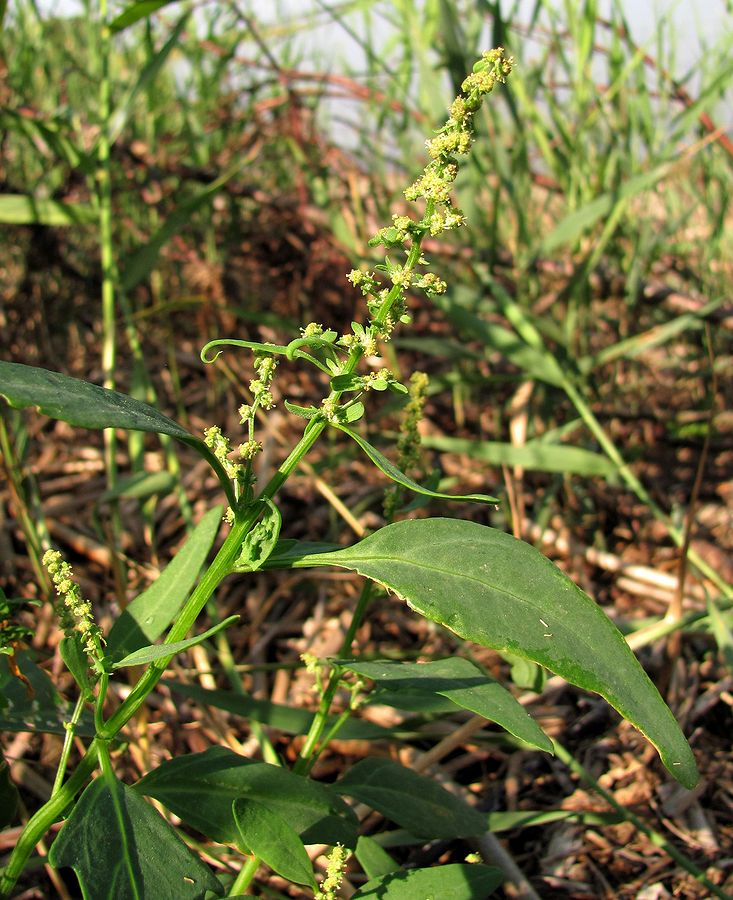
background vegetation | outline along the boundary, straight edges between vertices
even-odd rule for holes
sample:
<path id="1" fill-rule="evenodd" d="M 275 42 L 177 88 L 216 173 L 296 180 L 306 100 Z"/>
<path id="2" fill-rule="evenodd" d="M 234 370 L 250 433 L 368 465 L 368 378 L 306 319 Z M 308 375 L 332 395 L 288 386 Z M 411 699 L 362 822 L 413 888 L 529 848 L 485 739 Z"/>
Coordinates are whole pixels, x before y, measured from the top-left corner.
<path id="1" fill-rule="evenodd" d="M 729 879 L 733 840 L 730 745 L 733 426 L 730 410 L 733 143 L 730 134 L 733 28 L 725 15 L 716 39 L 685 72 L 679 61 L 684 37 L 662 16 L 653 42 L 639 45 L 619 3 L 535 3 L 523 19 L 516 4 L 469 0 L 306 2 L 264 18 L 242 3 L 161 3 L 158 14 L 133 21 L 125 3 L 111 8 L 112 34 L 104 35 L 96 7 L 57 17 L 30 0 L 19 0 L 4 10 L 0 222 L 0 346 L 3 358 L 43 366 L 125 390 L 156 403 L 196 433 L 215 423 L 236 437 L 239 405 L 248 400 L 249 359 L 232 353 L 206 372 L 197 355 L 204 343 L 219 336 L 280 342 L 311 319 L 343 331 L 352 319 L 355 294 L 343 276 L 358 262 L 375 264 L 367 239 L 402 206 L 401 190 L 423 166 L 423 144 L 484 47 L 504 45 L 519 62 L 509 87 L 485 111 L 479 139 L 455 191 L 471 227 L 425 251 L 450 285 L 447 295 L 413 298 L 413 327 L 385 350 L 396 374 L 418 368 L 431 375 L 423 424 L 423 477 L 436 471 L 443 488 L 480 491 L 505 498 L 489 522 L 536 544 L 564 567 L 628 632 L 692 741 L 704 779 L 696 795 L 671 792 L 641 741 L 597 702 L 515 664 L 511 675 L 545 728 L 571 749 L 570 765 L 510 747 L 490 729 L 467 735 L 442 760 L 446 776 L 477 794 L 517 861 L 542 897 L 704 897 L 707 892 L 647 830 L 661 828 L 718 885 Z M 111 620 L 176 550 L 191 523 L 220 495 L 204 467 L 180 449 L 136 435 L 117 442 L 2 408 L 0 436 L 5 482 L 0 489 L 0 579 L 8 596 L 45 599 L 50 588 L 39 561 L 48 543 L 64 546 L 101 618 Z M 276 703 L 305 708 L 314 702 L 299 655 L 336 653 L 341 641 L 340 613 L 358 588 L 339 575 L 318 596 L 298 572 L 226 583 L 210 616 L 244 612 L 245 628 L 192 650 L 176 677 L 207 688 L 230 682 L 262 704 L 247 715 L 267 719 Z M 291 537 L 342 542 L 381 524 L 382 485 L 350 446 L 335 440 L 285 491 Z M 252 742 L 245 720 L 220 710 L 196 711 L 166 690 L 129 733 L 137 778 L 159 757 L 220 742 L 240 751 Z M 359 640 L 376 653 L 428 658 L 456 653 L 454 639 L 417 622 L 385 598 Z M 7 724 L 3 750 L 30 811 L 50 789 L 44 761 L 60 737 L 31 735 Z M 278 463 L 297 429 L 279 397 L 277 412 L 265 421 L 264 473 Z M 28 613 L 34 650 L 50 671 L 56 669 L 57 630 L 49 604 Z M 319 393 L 309 376 L 292 367 L 279 381 L 289 400 L 306 405 Z M 396 438 L 398 407 L 387 398 L 369 439 L 388 450 Z M 369 748 L 347 741 L 319 761 L 319 777 L 334 777 L 344 757 L 367 756 Z M 413 856 L 464 858 L 450 845 L 411 849 Z M 578 759 L 609 793 L 591 795 L 579 780 Z M 646 824 L 619 819 L 613 801 L 640 814 Z M 489 670 L 509 671 L 510 662 L 484 652 Z"/>

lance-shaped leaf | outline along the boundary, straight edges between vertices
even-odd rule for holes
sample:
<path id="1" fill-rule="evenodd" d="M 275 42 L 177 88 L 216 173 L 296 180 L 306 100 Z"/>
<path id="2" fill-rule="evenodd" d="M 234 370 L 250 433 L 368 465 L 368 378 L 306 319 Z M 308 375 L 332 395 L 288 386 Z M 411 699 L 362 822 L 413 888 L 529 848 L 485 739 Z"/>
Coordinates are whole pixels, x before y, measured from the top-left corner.
<path id="1" fill-rule="evenodd" d="M 142 665 L 161 659 L 165 659 L 203 642 L 225 628 L 239 620 L 239 615 L 233 615 L 224 620 L 201 634 L 181 641 L 147 646 L 140 648 L 112 665 L 113 670 L 121 668 Z"/>
<path id="2" fill-rule="evenodd" d="M 371 880 L 352 895 L 352 900 L 426 900 L 426 898 L 440 898 L 440 900 L 476 900 L 476 898 L 486 898 L 503 882 L 503 874 L 499 869 L 477 864 L 452 864 L 433 868 L 414 869 L 396 872 Z"/>
<path id="3" fill-rule="evenodd" d="M 13 408 L 35 407 L 46 416 L 65 421 L 72 425 L 93 429 L 117 428 L 169 435 L 190 446 L 209 462 L 219 478 L 231 504 L 235 503 L 230 481 L 219 462 L 204 442 L 148 404 L 121 393 L 53 371 L 0 360 L 0 393 Z"/>
<path id="4" fill-rule="evenodd" d="M 174 0 L 138 0 L 125 8 L 110 24 L 110 30 L 114 33 L 121 31 L 143 18 L 147 18 L 161 8 L 176 1 Z"/>
<path id="5" fill-rule="evenodd" d="M 22 225 L 31 224 L 53 226 L 83 225 L 95 222 L 97 218 L 96 210 L 88 205 L 73 203 L 69 204 L 30 195 L 12 194 L 1 194 L 0 199 L 0 222 L 7 224 Z"/>
<path id="6" fill-rule="evenodd" d="M 478 836 L 486 831 L 485 817 L 459 797 L 448 792 L 432 779 L 414 772 L 387 758 L 366 758 L 354 765 L 331 787 L 335 792 L 352 797 L 370 806 L 417 837 L 432 839 Z"/>
<path id="7" fill-rule="evenodd" d="M 139 595 L 128 605 L 115 622 L 107 637 L 106 656 L 114 662 L 131 653 L 157 640 L 172 621 L 189 595 L 218 531 L 221 520 L 222 507 L 215 507 L 204 516 L 183 545 L 153 584 Z"/>
<path id="8" fill-rule="evenodd" d="M 653 743 L 671 774 L 689 788 L 699 780 L 694 757 L 675 719 L 618 630 L 593 600 L 535 548 L 502 532 L 472 522 L 437 518 L 395 523 L 377 531 L 352 547 L 331 553 L 314 555 L 296 562 L 297 566 L 334 565 L 357 571 L 399 594 L 414 610 L 443 625 L 465 639 L 537 662 L 578 686 L 599 693 Z"/>
<path id="9" fill-rule="evenodd" d="M 504 686 L 482 672 L 466 659 L 455 657 L 424 663 L 404 663 L 386 660 L 370 662 L 338 660 L 340 666 L 372 679 L 390 693 L 389 704 L 399 706 L 401 696 L 405 693 L 420 696 L 437 694 L 448 699 L 457 706 L 492 720 L 520 739 L 547 752 L 553 753 L 553 744 L 523 707 Z M 371 698 L 380 703 L 380 694 L 378 690 Z"/>
<path id="10" fill-rule="evenodd" d="M 414 492 L 435 498 L 442 499 L 466 501 L 473 501 L 494 504 L 499 502 L 498 498 L 481 494 L 455 495 L 434 491 L 420 485 L 400 470 L 378 450 L 355 431 L 340 423 L 334 422 L 332 424 L 348 435 L 360 446 L 375 465 L 394 482 Z"/>
<path id="11" fill-rule="evenodd" d="M 98 778 L 87 787 L 52 846 L 48 858 L 55 867 L 67 866 L 75 869 L 85 900 L 137 900 L 144 897 L 175 897 L 181 900 L 202 900 L 209 890 L 220 897 L 224 890 L 211 872 L 186 846 L 160 814 L 132 789 L 117 781 Z"/>

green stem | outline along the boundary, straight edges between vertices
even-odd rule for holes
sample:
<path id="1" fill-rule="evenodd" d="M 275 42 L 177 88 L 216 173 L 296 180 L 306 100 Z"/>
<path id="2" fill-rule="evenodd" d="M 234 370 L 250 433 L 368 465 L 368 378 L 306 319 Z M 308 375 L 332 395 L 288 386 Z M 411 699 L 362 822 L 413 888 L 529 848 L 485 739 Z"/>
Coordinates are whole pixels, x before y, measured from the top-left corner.
<path id="1" fill-rule="evenodd" d="M 75 731 L 82 714 L 86 700 L 86 696 L 82 693 L 78 698 L 70 720 L 65 726 L 66 730 L 65 736 L 59 763 L 52 791 L 52 796 L 56 794 L 61 787 L 64 778 L 69 756 L 72 748 L 75 735 Z"/>
<path id="2" fill-rule="evenodd" d="M 84 786 L 96 767 L 101 745 L 113 739 L 143 704 L 171 661 L 172 656 L 153 662 L 145 671 L 124 702 L 103 726 L 69 779 L 27 823 L 0 878 L 0 897 L 5 898 L 10 894 L 36 844 L 64 812 Z M 253 504 L 245 513 L 239 514 L 227 537 L 212 563 L 200 580 L 165 639 L 165 643 L 173 643 L 184 638 L 220 582 L 231 572 L 234 562 L 240 551 L 243 539 L 256 522 L 259 512 L 259 504 Z M 272 498 L 277 491 L 315 442 L 326 426 L 326 421 L 312 421 L 307 427 L 299 442 L 262 492 L 262 497 Z"/>
<path id="3" fill-rule="evenodd" d="M 300 753 L 293 769 L 297 774 L 306 774 L 312 767 L 321 751 L 349 718 L 350 710 L 341 716 L 327 734 L 322 746 L 319 745 L 327 723 L 327 718 L 341 679 L 341 668 L 336 668 L 332 673 Z M 344 658 L 350 655 L 353 641 L 373 594 L 374 582 L 365 581 L 359 599 L 341 647 L 341 654 Z"/>
<path id="4" fill-rule="evenodd" d="M 240 896 L 247 890 L 253 879 L 261 862 L 260 857 L 255 856 L 248 857 L 246 862 L 238 874 L 229 891 L 228 896 L 233 897 Z"/>

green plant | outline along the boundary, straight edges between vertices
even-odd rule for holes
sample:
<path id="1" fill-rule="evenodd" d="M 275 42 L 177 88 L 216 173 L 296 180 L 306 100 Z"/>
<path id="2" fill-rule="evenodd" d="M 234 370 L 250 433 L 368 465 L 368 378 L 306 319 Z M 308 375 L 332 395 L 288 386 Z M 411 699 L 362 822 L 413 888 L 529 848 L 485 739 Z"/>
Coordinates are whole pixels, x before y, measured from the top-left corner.
<path id="1" fill-rule="evenodd" d="M 150 406 L 122 394 L 42 369 L 0 361 L 0 392 L 14 408 L 31 407 L 76 426 L 158 433 L 188 444 L 210 463 L 227 497 L 227 534 L 219 551 L 198 577 L 219 529 L 222 510 L 215 507 L 199 522 L 182 550 L 154 584 L 129 605 L 106 636 L 99 631 L 66 563 L 53 552 L 43 557 L 57 590 L 64 637 L 60 653 L 78 685 L 79 699 L 69 721 L 52 798 L 30 818 L 0 879 L 0 893 L 8 897 L 36 844 L 60 817 L 66 820 L 50 851 L 51 864 L 74 867 L 86 897 L 203 897 L 207 894 L 238 896 L 247 891 L 261 862 L 320 898 L 333 897 L 344 872 L 345 850 L 353 850 L 369 881 L 353 896 L 403 898 L 450 894 L 468 899 L 491 894 L 503 877 L 492 867 L 470 864 L 401 871 L 388 854 L 359 831 L 357 815 L 341 798 L 350 796 L 421 839 L 476 837 L 486 830 L 486 817 L 430 780 L 387 759 L 365 758 L 330 786 L 307 777 L 320 753 L 335 736 L 344 734 L 369 680 L 383 689 L 439 698 L 493 720 L 529 746 L 552 753 L 553 744 L 507 690 L 467 660 L 456 658 L 418 663 L 350 658 L 352 642 L 369 606 L 371 587 L 364 587 L 338 659 L 308 659 L 320 689 L 320 704 L 292 770 L 280 765 L 262 737 L 262 753 L 272 762 L 257 762 L 220 747 L 171 759 L 130 787 L 116 777 L 110 755 L 124 727 L 141 708 L 175 655 L 221 632 L 238 617 L 227 619 L 195 637 L 187 637 L 222 580 L 232 573 L 272 568 L 335 566 L 355 571 L 396 594 L 414 610 L 468 640 L 529 660 L 604 698 L 648 737 L 673 777 L 689 788 L 698 781 L 694 757 L 673 715 L 616 628 L 592 600 L 533 547 L 492 528 L 460 519 L 434 518 L 394 521 L 346 549 L 316 547 L 281 539 L 277 492 L 328 428 L 344 432 L 397 487 L 438 499 L 450 496 L 419 485 L 367 441 L 354 427 L 366 411 L 363 401 L 370 390 L 409 392 L 376 358 L 398 324 L 411 320 L 405 299 L 410 286 L 440 296 L 446 284 L 425 269 L 423 238 L 465 225 L 465 218 L 450 202 L 460 156 L 470 151 L 474 117 L 485 95 L 510 74 L 512 62 L 500 49 L 485 53 L 464 82 L 444 127 L 427 143 L 430 160 L 421 177 L 404 192 L 408 200 L 423 202 L 419 218 L 399 215 L 369 243 L 387 248 L 386 260 L 371 271 L 353 270 L 348 277 L 366 298 L 366 324 L 355 322 L 347 335 L 311 322 L 288 345 L 238 340 L 211 340 L 201 358 L 212 363 L 224 345 L 254 350 L 257 376 L 250 385 L 253 402 L 239 410 L 247 438 L 235 451 L 216 425 L 201 440 Z M 255 435 L 256 413 L 273 405 L 270 389 L 278 357 L 306 360 L 329 378 L 329 392 L 320 405 L 286 407 L 306 421 L 302 437 L 270 480 L 258 489 L 253 463 L 261 447 Z M 211 840 L 236 845 L 247 858 L 239 871 L 217 879 L 143 796 L 152 797 Z M 122 704 L 107 716 L 105 702 L 110 681 L 122 668 L 145 667 Z M 332 846 L 327 877 L 319 887 L 304 844 Z M 74 735 L 90 738 L 84 757 L 67 779 L 66 768 Z M 332 702 L 340 686 L 351 696 L 345 712 L 333 718 Z M 496 498 L 474 493 L 459 499 L 492 504 Z M 367 374 L 356 371 L 364 360 L 373 367 Z"/>

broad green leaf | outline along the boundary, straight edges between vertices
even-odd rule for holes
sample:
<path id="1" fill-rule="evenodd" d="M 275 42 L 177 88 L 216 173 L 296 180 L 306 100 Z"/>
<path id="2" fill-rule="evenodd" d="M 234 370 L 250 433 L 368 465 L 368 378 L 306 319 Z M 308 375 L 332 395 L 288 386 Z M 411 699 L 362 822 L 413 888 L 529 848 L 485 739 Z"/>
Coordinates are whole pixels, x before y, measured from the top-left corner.
<path id="1" fill-rule="evenodd" d="M 505 730 L 526 742 L 548 752 L 553 753 L 553 744 L 537 724 L 506 688 L 480 670 L 466 659 L 455 657 L 424 663 L 406 663 L 390 661 L 365 662 L 357 661 L 337 661 L 340 666 L 372 679 L 395 693 L 398 702 L 401 692 L 432 695 L 437 694 L 448 699 L 458 707 L 469 710 L 501 725 Z"/>
<path id="2" fill-rule="evenodd" d="M 116 391 L 109 390 L 94 384 L 44 369 L 0 360 L 0 393 L 13 408 L 35 407 L 47 416 L 65 421 L 72 425 L 94 429 L 117 428 L 169 435 L 190 446 L 209 462 L 216 473 L 229 498 L 233 502 L 230 482 L 220 463 L 202 440 L 192 435 L 181 426 L 148 404 Z"/>
<path id="3" fill-rule="evenodd" d="M 280 511 L 271 499 L 265 499 L 262 503 L 264 510 L 262 516 L 246 536 L 242 544 L 240 552 L 232 567 L 235 572 L 251 572 L 259 570 L 265 564 L 277 545 L 282 522 Z"/>
<path id="4" fill-rule="evenodd" d="M 143 18 L 147 18 L 158 10 L 165 6 L 169 5 L 177 0 L 138 0 L 138 2 L 133 2 L 116 17 L 110 24 L 110 30 L 114 33 L 121 31 Z"/>
<path id="5" fill-rule="evenodd" d="M 394 482 L 414 492 L 435 498 L 464 501 L 473 501 L 494 504 L 500 502 L 496 497 L 480 494 L 454 495 L 433 491 L 416 483 L 387 459 L 383 454 L 356 432 L 342 424 L 333 423 L 337 428 L 345 433 L 357 443 L 377 467 Z"/>
<path id="6" fill-rule="evenodd" d="M 233 816 L 244 846 L 250 852 L 261 858 L 263 862 L 278 874 L 292 882 L 317 888 L 312 865 L 303 843 L 297 833 L 286 819 L 263 803 L 244 798 L 237 798 L 233 804 Z"/>
<path id="7" fill-rule="evenodd" d="M 114 623 L 107 637 L 107 657 L 115 661 L 157 640 L 173 620 L 190 593 L 217 534 L 221 521 L 222 507 L 214 507 L 202 518 L 184 544 L 154 583 L 131 602 Z"/>
<path id="8" fill-rule="evenodd" d="M 10 776 L 10 770 L 7 762 L 0 754 L 0 830 L 14 824 L 18 807 L 19 795 L 18 791 Z"/>
<path id="9" fill-rule="evenodd" d="M 199 635 L 177 642 L 146 646 L 141 648 L 126 656 L 111 666 L 113 670 L 125 667 L 143 665 L 160 659 L 164 659 L 186 650 L 205 641 L 220 631 L 238 621 L 240 615 L 233 615 Z"/>
<path id="10" fill-rule="evenodd" d="M 372 838 L 366 835 L 360 835 L 355 850 L 355 855 L 368 879 L 374 879 L 386 875 L 399 869 L 399 864 Z"/>
<path id="11" fill-rule="evenodd" d="M 13 225 L 35 225 L 58 226 L 84 225 L 96 222 L 97 214 L 93 207 L 82 204 L 68 204 L 44 198 L 37 198 L 30 195 L 16 194 L 1 194 L 0 199 L 0 222 Z"/>
<path id="12" fill-rule="evenodd" d="M 533 441 L 521 446 L 516 446 L 509 443 L 471 440 L 439 436 L 426 436 L 421 440 L 424 447 L 445 452 L 465 454 L 494 466 L 522 466 L 526 469 L 550 472 L 571 473 L 591 477 L 597 476 L 608 477 L 616 473 L 616 468 L 608 458 L 600 454 L 578 447 Z"/>
<path id="13" fill-rule="evenodd" d="M 698 775 L 693 755 L 675 719 L 616 627 L 593 601 L 535 548 L 502 532 L 472 522 L 439 518 L 399 522 L 385 527 L 348 549 L 303 558 L 296 566 L 334 565 L 357 571 L 398 594 L 412 609 L 454 631 L 462 638 L 537 662 L 578 686 L 599 693 L 653 742 L 670 773 L 688 788 L 697 783 Z"/>
<path id="14" fill-rule="evenodd" d="M 188 685 L 167 680 L 166 684 L 170 689 L 199 703 L 228 711 L 235 715 L 254 720 L 288 734 L 302 735 L 308 733 L 314 718 L 314 714 L 306 710 L 251 697 L 222 689 L 208 689 L 195 685 Z M 388 740 L 395 738 L 396 730 L 384 728 L 372 722 L 352 718 L 339 729 L 339 740 Z M 329 716 L 327 720 L 327 728 L 335 723 L 336 717 Z"/>
<path id="15" fill-rule="evenodd" d="M 87 787 L 54 842 L 49 853 L 49 861 L 56 867 L 69 866 L 76 872 L 85 900 L 139 900 L 153 897 L 186 900 L 202 900 L 208 891 L 221 896 L 224 890 L 211 872 L 188 848 L 156 810 L 129 787 L 118 781 L 98 778 Z"/>
<path id="16" fill-rule="evenodd" d="M 365 758 L 355 765 L 331 787 L 335 792 L 347 795 L 368 805 L 419 838 L 432 839 L 478 836 L 486 831 L 485 817 L 462 800 L 451 794 L 430 778 L 418 774 L 386 758 Z"/>
<path id="17" fill-rule="evenodd" d="M 476 900 L 487 897 L 500 886 L 503 880 L 503 873 L 498 869 L 478 864 L 451 864 L 433 868 L 415 869 L 393 873 L 371 880 L 352 895 L 352 900 Z"/>
<path id="18" fill-rule="evenodd" d="M 239 833 L 232 811 L 233 799 L 243 798 L 263 804 L 286 819 L 299 835 L 303 843 L 341 843 L 353 849 L 357 838 L 357 821 L 353 811 L 325 786 L 277 766 L 252 761 L 224 748 L 214 747 L 202 753 L 181 756 L 165 762 L 135 785 L 135 790 L 155 798 L 193 827 L 214 840 L 225 843 L 238 841 Z"/>

